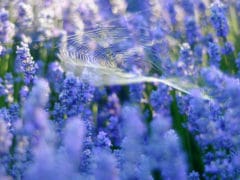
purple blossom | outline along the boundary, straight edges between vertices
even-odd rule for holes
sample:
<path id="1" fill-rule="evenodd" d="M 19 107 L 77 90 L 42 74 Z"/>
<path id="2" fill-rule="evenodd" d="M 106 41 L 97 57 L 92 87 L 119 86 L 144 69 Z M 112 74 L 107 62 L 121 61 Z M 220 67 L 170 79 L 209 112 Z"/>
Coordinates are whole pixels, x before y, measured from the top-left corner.
<path id="1" fill-rule="evenodd" d="M 187 43 L 183 43 L 180 48 L 180 55 L 179 60 L 187 64 L 186 65 L 186 66 L 191 64 L 192 59 L 191 55 L 192 57 L 192 53 L 190 45 Z"/>
<path id="2" fill-rule="evenodd" d="M 183 152 L 180 145 L 180 141 L 179 138 L 174 130 L 170 129 L 171 123 L 168 118 L 165 118 L 160 115 L 158 115 L 153 121 L 151 124 L 152 134 L 150 137 L 148 146 L 147 151 L 149 154 L 151 162 L 152 169 L 156 169 L 160 171 L 163 178 L 164 178 L 177 179 L 175 178 L 186 179 L 187 177 L 187 166 L 184 153 Z M 158 143 L 160 140 L 161 144 Z"/>
<path id="3" fill-rule="evenodd" d="M 221 37 L 226 38 L 229 32 L 229 28 L 226 16 L 227 15 L 226 12 L 225 5 L 219 0 L 215 0 L 211 5 L 210 10 L 211 8 L 211 22 L 216 32 L 217 36 Z"/>
<path id="4" fill-rule="evenodd" d="M 220 66 L 221 56 L 220 48 L 218 44 L 213 42 L 209 42 L 208 46 L 208 50 L 209 60 L 210 64 L 217 65 L 215 66 Z"/>
<path id="5" fill-rule="evenodd" d="M 5 96 L 7 93 L 7 91 L 4 85 L 4 83 L 2 79 L 0 77 L 0 96 Z"/>
<path id="6" fill-rule="evenodd" d="M 22 41 L 20 46 L 17 46 L 16 57 L 16 64 L 15 69 L 16 67 L 16 72 L 25 74 L 24 75 L 24 81 L 26 85 L 28 85 L 32 83 L 35 77 L 36 69 L 37 71 L 37 66 L 35 62 L 33 61 L 33 57 L 31 56 L 30 51 L 28 44 L 27 44 L 23 42 Z"/>
<path id="7" fill-rule="evenodd" d="M 132 99 L 133 103 L 134 101 L 141 102 L 142 97 L 143 99 L 143 94 L 145 86 L 144 84 L 132 84 L 134 85 L 130 85 L 129 89 L 130 93 L 130 98 Z"/>
<path id="8" fill-rule="evenodd" d="M 7 10 L 3 8 L 1 9 L 0 10 L 0 42 L 3 43 L 11 43 L 12 41 L 13 36 L 15 35 L 15 28 L 14 24 L 9 21 L 9 14 Z"/>
<path id="9" fill-rule="evenodd" d="M 140 161 L 139 157 L 143 154 L 143 140 L 142 138 L 146 130 L 146 129 L 141 119 L 138 108 L 129 106 L 125 106 L 122 113 L 123 114 L 124 124 L 124 138 L 122 142 L 122 169 L 121 176 L 123 179 L 128 178 L 139 178 L 140 173 L 139 170 L 139 165 Z"/>
<path id="10" fill-rule="evenodd" d="M 169 109 L 172 99 L 169 93 L 169 88 L 167 86 L 163 85 L 159 85 L 157 90 L 152 92 L 150 98 L 150 103 L 152 106 L 155 113 L 159 113 L 159 112 L 168 114 L 170 113 Z"/>
<path id="11" fill-rule="evenodd" d="M 23 86 L 20 90 L 19 94 L 20 96 L 22 104 L 23 103 L 28 95 L 29 91 L 29 90 L 28 86 Z"/>
<path id="12" fill-rule="evenodd" d="M 29 95 L 24 104 L 23 114 L 24 124 L 24 129 L 26 134 L 32 137 L 32 144 L 36 146 L 43 140 L 52 138 L 52 135 L 50 129 L 50 124 L 48 120 L 48 114 L 44 109 L 48 101 L 50 91 L 49 87 L 48 82 L 43 79 L 37 79 L 34 83 L 32 90 L 29 94 Z"/>
<path id="13" fill-rule="evenodd" d="M 19 30 L 23 30 L 25 31 L 32 27 L 33 25 L 34 18 L 33 9 L 31 5 L 23 2 L 20 2 L 18 5 L 18 14 L 17 23 L 19 26 L 17 27 L 21 29 Z"/>
<path id="14" fill-rule="evenodd" d="M 100 131 L 97 136 L 97 145 L 101 147 L 109 147 L 113 144 L 111 144 L 111 140 L 107 137 L 107 133 L 103 132 L 105 131 Z"/>
<path id="15" fill-rule="evenodd" d="M 194 17 L 187 17 L 185 20 L 185 26 L 186 36 L 189 44 L 192 45 L 197 42 L 199 35 L 198 28 L 196 23 L 194 19 Z"/>
<path id="16" fill-rule="evenodd" d="M 6 153 L 8 153 L 9 149 L 12 144 L 12 138 L 13 138 L 12 134 L 8 131 L 8 127 L 5 121 L 1 118 L 0 123 L 0 154 L 2 155 Z"/>
<path id="17" fill-rule="evenodd" d="M 67 154 L 67 156 L 72 163 L 77 163 L 76 165 L 80 162 L 80 158 L 81 158 L 84 140 L 85 134 L 85 130 L 86 132 L 85 126 L 83 122 L 79 117 L 74 117 L 76 118 L 68 119 L 67 122 L 64 132 L 64 134 L 63 145 Z"/>
<path id="18" fill-rule="evenodd" d="M 188 179 L 191 180 L 200 180 L 199 173 L 198 173 L 194 171 L 192 172 L 188 175 Z"/>
<path id="19" fill-rule="evenodd" d="M 194 15 L 194 4 L 192 0 L 181 0 L 180 2 L 182 7 L 186 13 L 186 14 L 190 15 Z"/>
<path id="20" fill-rule="evenodd" d="M 12 103 L 13 101 L 13 93 L 14 89 L 13 91 L 14 82 L 13 77 L 11 73 L 6 73 L 4 77 L 4 79 L 1 79 L 0 77 L 0 96 L 4 97 L 4 101 L 7 103 Z"/>
<path id="21" fill-rule="evenodd" d="M 177 24 L 176 16 L 175 3 L 174 5 L 175 1 L 176 0 L 170 0 L 168 1 L 167 1 L 165 5 L 166 7 L 170 17 L 171 23 L 173 26 Z"/>
<path id="22" fill-rule="evenodd" d="M 103 149 L 97 148 L 96 148 L 94 152 L 95 158 L 96 167 L 94 170 L 94 175 L 95 179 L 104 180 L 110 179 L 113 180 L 118 180 L 119 178 L 119 171 L 117 168 L 117 162 L 115 158 L 112 153 Z"/>
<path id="23" fill-rule="evenodd" d="M 197 6 L 200 12 L 205 14 L 206 9 L 206 5 L 204 1 L 202 0 L 198 0 L 198 6 Z"/>
<path id="24" fill-rule="evenodd" d="M 60 92 L 63 80 L 64 80 L 63 71 L 63 70 L 59 64 L 58 62 L 54 62 L 49 64 L 48 73 L 48 77 L 49 81 L 53 84 L 54 89 L 56 92 Z"/>
<path id="25" fill-rule="evenodd" d="M 234 52 L 234 47 L 232 43 L 230 42 L 226 42 L 225 44 L 224 42 L 224 47 L 222 49 L 222 54 L 227 55 L 228 55 Z"/>
<path id="26" fill-rule="evenodd" d="M 58 163 L 56 163 L 56 156 L 53 151 L 53 150 L 49 145 L 45 143 L 41 143 L 38 148 L 35 149 L 34 154 L 33 161 L 30 165 L 28 169 L 26 171 L 23 178 L 29 180 L 33 178 L 38 180 L 43 179 L 47 179 L 60 178 L 64 172 L 63 171 L 59 171 L 59 168 L 57 167 Z"/>
<path id="27" fill-rule="evenodd" d="M 67 76 L 64 81 L 62 87 L 61 91 L 59 95 L 60 105 L 61 105 L 61 109 L 65 115 L 66 114 L 68 117 L 72 117 L 77 115 L 84 111 L 84 107 L 88 107 L 88 106 L 91 101 L 93 97 L 94 88 L 90 85 L 80 81 L 80 79 L 76 77 L 72 74 L 67 74 Z"/>
<path id="28" fill-rule="evenodd" d="M 3 22 L 7 22 L 9 19 L 9 14 L 7 10 L 5 9 L 1 9 L 0 14 L 0 21 Z"/>
<path id="29" fill-rule="evenodd" d="M 189 98 L 186 103 L 188 107 L 186 112 L 188 116 L 188 120 L 187 127 L 194 135 L 203 152 L 203 157 L 205 168 L 204 176 L 206 177 L 210 176 L 216 178 L 220 177 L 227 178 L 236 178 L 239 171 L 239 166 L 234 166 L 233 158 L 233 154 L 238 151 L 239 141 L 237 140 L 239 135 L 238 121 L 239 112 L 236 108 L 239 103 L 238 92 L 239 94 L 239 80 L 229 77 L 221 72 L 216 67 L 210 67 L 212 68 L 202 70 L 202 76 L 208 88 L 208 93 L 215 99 L 212 101 L 205 101 L 200 98 Z"/>

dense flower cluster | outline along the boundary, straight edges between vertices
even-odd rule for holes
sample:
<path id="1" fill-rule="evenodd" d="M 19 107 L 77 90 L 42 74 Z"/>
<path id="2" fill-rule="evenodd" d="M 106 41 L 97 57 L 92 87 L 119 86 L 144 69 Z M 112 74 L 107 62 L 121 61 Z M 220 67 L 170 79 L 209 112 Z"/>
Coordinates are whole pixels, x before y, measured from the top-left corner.
<path id="1" fill-rule="evenodd" d="M 19 0 L 9 1 L 1 0 L 0 5 L 0 179 L 44 179 L 48 180 L 85 179 L 116 180 L 121 179 L 166 180 L 233 179 L 240 179 L 240 48 L 239 40 L 240 0 L 120 0 L 61 0 Z"/>

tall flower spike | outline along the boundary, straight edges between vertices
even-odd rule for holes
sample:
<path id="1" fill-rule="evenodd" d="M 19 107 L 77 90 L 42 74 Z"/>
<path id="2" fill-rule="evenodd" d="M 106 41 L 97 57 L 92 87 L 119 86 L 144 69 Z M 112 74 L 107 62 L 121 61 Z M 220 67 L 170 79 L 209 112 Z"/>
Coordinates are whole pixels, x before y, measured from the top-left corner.
<path id="1" fill-rule="evenodd" d="M 234 47 L 232 43 L 230 42 L 226 42 L 222 48 L 222 54 L 228 55 L 234 52 Z"/>
<path id="2" fill-rule="evenodd" d="M 14 24 L 9 21 L 9 15 L 8 11 L 3 8 L 4 9 L 0 9 L 0 42 L 3 43 L 9 43 L 11 42 L 13 37 L 15 34 L 15 28 Z"/>
<path id="3" fill-rule="evenodd" d="M 217 36 L 221 37 L 226 38 L 229 32 L 229 28 L 228 23 L 226 16 L 226 10 L 224 4 L 220 2 L 222 1 L 216 0 L 211 4 L 210 10 L 211 8 L 211 22 L 216 32 Z"/>
<path id="4" fill-rule="evenodd" d="M 32 6 L 23 2 L 20 2 L 18 6 L 18 15 L 17 22 L 19 26 L 22 30 L 26 30 L 26 29 L 31 27 L 33 23 L 34 18 Z"/>
<path id="5" fill-rule="evenodd" d="M 24 75 L 24 81 L 26 85 L 28 85 L 32 83 L 34 79 L 36 73 L 37 67 L 36 63 L 33 61 L 33 57 L 31 56 L 30 51 L 28 44 L 27 44 L 23 42 L 22 41 L 20 46 L 17 46 L 16 57 L 16 66 L 15 68 L 16 72 L 25 74 Z"/>
<path id="6" fill-rule="evenodd" d="M 94 88 L 90 85 L 79 80 L 80 79 L 76 77 L 72 74 L 70 73 L 68 74 L 67 74 L 65 79 L 63 83 L 61 91 L 59 95 L 60 104 L 62 109 L 62 112 L 66 114 L 68 117 L 72 117 L 77 115 L 81 113 L 84 107 L 88 106 L 91 101 L 93 97 L 93 92 Z"/>
<path id="7" fill-rule="evenodd" d="M 184 10 L 186 14 L 190 15 L 194 15 L 194 6 L 193 2 L 195 1 L 189 0 L 181 0 L 180 3 L 181 1 L 181 5 Z"/>
<path id="8" fill-rule="evenodd" d="M 142 146 L 143 142 L 143 136 L 145 132 L 145 125 L 142 123 L 138 108 L 126 105 L 123 109 L 123 113 L 122 111 L 124 122 L 124 134 L 125 136 L 122 142 L 122 146 L 123 164 L 122 168 L 121 177 L 123 179 L 139 179 L 140 172 L 139 170 L 140 162 L 140 158 L 139 158 L 143 152 L 143 147 L 145 146 Z"/>
<path id="9" fill-rule="evenodd" d="M 169 110 L 172 99 L 169 92 L 170 89 L 167 86 L 163 85 L 159 85 L 157 90 L 153 91 L 152 92 L 150 96 L 150 103 L 152 106 L 152 107 L 156 114 L 161 113 L 169 115 L 170 114 L 170 110 Z"/>
<path id="10" fill-rule="evenodd" d="M 9 149 L 12 144 L 12 134 L 9 133 L 8 130 L 6 122 L 4 120 L 0 119 L 0 154 L 8 153 Z M 1 157 L 0 159 L 1 161 Z"/>
<path id="11" fill-rule="evenodd" d="M 38 145 L 40 141 L 44 141 L 47 139 L 51 140 L 52 136 L 52 133 L 48 119 L 48 114 L 44 109 L 48 101 L 50 90 L 48 83 L 48 82 L 43 79 L 37 79 L 35 82 L 31 92 L 30 91 L 29 95 L 24 104 L 23 115 L 25 132 L 32 138 L 32 144 L 36 146 L 37 145 Z"/>
<path id="12" fill-rule="evenodd" d="M 117 163 L 115 158 L 114 157 L 110 152 L 100 148 L 96 148 L 95 150 L 95 154 L 96 168 L 94 169 L 94 173 L 95 179 L 104 180 L 110 179 L 113 180 L 117 180 L 119 179 L 118 174 L 118 170 L 116 167 Z"/>
<path id="13" fill-rule="evenodd" d="M 165 6 L 168 12 L 170 19 L 172 25 L 175 26 L 177 24 L 176 15 L 177 14 L 174 6 L 175 4 L 175 0 L 171 0 L 164 2 L 166 3 Z"/>
<path id="14" fill-rule="evenodd" d="M 195 19 L 192 17 L 187 17 L 185 20 L 185 28 L 187 40 L 190 45 L 194 45 L 192 44 L 196 43 L 198 36 L 199 36 L 198 29 Z"/>
<path id="15" fill-rule="evenodd" d="M 62 82 L 64 81 L 64 77 L 63 70 L 58 62 L 53 62 L 49 64 L 48 71 L 48 78 L 50 83 L 52 83 L 53 87 L 54 90 L 59 93 L 61 88 L 62 88 Z"/>
<path id="16" fill-rule="evenodd" d="M 180 47 L 180 55 L 179 60 L 183 62 L 185 62 L 183 63 L 187 66 L 189 66 L 194 63 L 192 62 L 193 60 L 191 48 L 189 44 L 187 43 L 183 43 Z"/>
<path id="17" fill-rule="evenodd" d="M 208 47 L 209 63 L 214 65 L 218 66 L 220 65 L 221 57 L 221 53 L 220 48 L 218 44 L 213 42 L 209 42 Z"/>
<path id="18" fill-rule="evenodd" d="M 151 168 L 154 169 L 161 171 L 161 176 L 162 174 L 163 179 L 187 179 L 187 172 L 186 174 L 187 167 L 184 154 L 181 148 L 180 141 L 177 134 L 176 133 L 173 129 L 170 129 L 170 120 L 166 118 L 162 120 L 163 116 L 159 115 L 152 121 L 151 126 L 152 133 L 150 138 L 149 140 L 149 144 L 146 149 L 150 157 L 151 161 Z"/>
<path id="19" fill-rule="evenodd" d="M 75 163 L 76 167 L 77 166 L 80 160 L 81 152 L 84 139 L 85 135 L 85 126 L 83 121 L 78 117 L 73 117 L 75 118 L 68 119 L 64 133 L 64 138 L 63 143 L 66 150 L 67 156 L 71 162 Z"/>

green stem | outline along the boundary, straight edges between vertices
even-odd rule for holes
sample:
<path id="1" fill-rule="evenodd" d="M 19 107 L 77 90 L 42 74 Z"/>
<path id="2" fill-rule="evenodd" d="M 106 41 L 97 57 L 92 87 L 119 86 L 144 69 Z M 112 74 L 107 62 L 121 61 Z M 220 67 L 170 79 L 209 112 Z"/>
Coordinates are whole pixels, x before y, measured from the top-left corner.
<path id="1" fill-rule="evenodd" d="M 173 127 L 178 134 L 181 139 L 182 145 L 183 143 L 183 148 L 187 153 L 186 152 L 187 158 L 189 163 L 188 163 L 190 167 L 189 168 L 190 171 L 194 170 L 202 174 L 204 170 L 204 168 L 202 160 L 202 156 L 201 151 L 199 147 L 195 141 L 194 138 L 188 130 L 184 125 L 187 121 L 187 120 L 186 116 L 180 114 L 179 110 L 177 106 L 176 92 L 174 91 L 173 90 L 171 94 L 173 98 L 173 101 L 171 105 L 171 112 L 173 120 Z"/>

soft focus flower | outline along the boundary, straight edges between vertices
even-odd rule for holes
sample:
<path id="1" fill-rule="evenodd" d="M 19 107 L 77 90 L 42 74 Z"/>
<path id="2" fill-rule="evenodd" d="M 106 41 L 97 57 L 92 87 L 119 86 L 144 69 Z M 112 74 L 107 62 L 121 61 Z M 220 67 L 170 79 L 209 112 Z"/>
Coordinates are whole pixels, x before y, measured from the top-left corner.
<path id="1" fill-rule="evenodd" d="M 218 66 L 220 65 L 221 58 L 221 54 L 219 45 L 218 44 L 213 42 L 209 42 L 208 47 L 209 60 L 210 64 L 212 64 Z"/>
<path id="2" fill-rule="evenodd" d="M 33 10 L 32 6 L 29 4 L 22 2 L 20 2 L 18 6 L 18 15 L 17 22 L 19 26 L 18 27 L 19 29 L 20 27 L 22 31 L 27 30 L 33 26 L 34 17 Z"/>
<path id="3" fill-rule="evenodd" d="M 13 138 L 12 134 L 8 132 L 8 130 L 7 125 L 5 121 L 1 119 L 0 122 L 0 145 L 1 143 L 0 150 L 0 154 L 3 154 L 8 153 L 9 149 L 12 144 L 12 138 Z"/>
<path id="4" fill-rule="evenodd" d="M 226 10 L 224 4 L 219 0 L 215 0 L 211 5 L 210 10 L 211 8 L 211 22 L 216 32 L 217 36 L 221 37 L 226 38 L 229 32 L 229 28 L 228 23 L 226 16 Z"/>
<path id="5" fill-rule="evenodd" d="M 6 9 L 2 8 L 1 10 L 0 8 L 0 42 L 3 43 L 11 43 L 12 41 L 12 39 L 15 34 L 15 25 L 9 21 L 9 13 Z"/>

